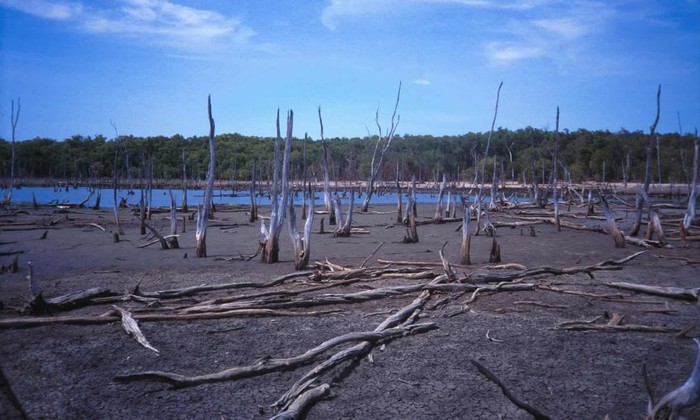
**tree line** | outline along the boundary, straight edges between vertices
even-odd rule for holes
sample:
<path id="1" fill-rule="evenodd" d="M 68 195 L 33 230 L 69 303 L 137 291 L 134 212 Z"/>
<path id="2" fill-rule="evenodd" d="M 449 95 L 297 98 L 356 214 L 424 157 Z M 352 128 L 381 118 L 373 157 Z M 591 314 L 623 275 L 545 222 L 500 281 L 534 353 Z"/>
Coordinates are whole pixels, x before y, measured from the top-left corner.
<path id="1" fill-rule="evenodd" d="M 188 180 L 204 180 L 208 166 L 208 136 L 184 137 L 180 135 L 149 137 L 121 136 L 112 140 L 100 135 L 92 137 L 76 135 L 61 141 L 45 138 L 37 138 L 16 143 L 16 162 L 15 175 L 20 183 L 30 184 L 40 179 L 61 179 L 78 182 L 98 181 L 113 178 L 115 166 L 120 179 L 138 179 L 145 176 L 146 163 L 152 158 L 154 177 L 164 179 L 182 179 L 184 166 Z M 451 181 L 473 179 L 476 171 L 486 163 L 488 181 L 496 173 L 499 180 L 547 183 L 551 177 L 554 146 L 554 132 L 527 127 L 519 130 L 498 129 L 492 135 L 490 156 L 483 161 L 488 133 L 468 133 L 456 136 L 396 135 L 379 172 L 380 180 L 394 180 L 398 174 L 401 179 L 409 181 L 413 175 L 420 182 L 440 180 L 443 174 Z M 560 132 L 558 155 L 560 178 L 565 182 L 595 181 L 600 182 L 622 181 L 639 182 L 644 178 L 646 151 L 649 135 L 639 131 L 592 131 L 580 129 Z M 259 181 L 271 177 L 274 146 L 274 137 L 245 136 L 236 133 L 216 135 L 215 139 L 216 151 L 216 179 L 250 181 L 254 167 Z M 668 133 L 654 136 L 652 182 L 687 183 L 692 175 L 693 136 L 689 134 Z M 371 159 L 377 136 L 360 138 L 326 138 L 331 180 L 366 180 L 370 173 Z M 290 160 L 291 179 L 301 179 L 303 171 L 303 154 L 305 148 L 308 178 L 322 180 L 321 157 L 323 152 L 321 142 L 308 137 L 293 139 Z M 0 173 L 5 180 L 11 176 L 11 143 L 0 138 Z"/>

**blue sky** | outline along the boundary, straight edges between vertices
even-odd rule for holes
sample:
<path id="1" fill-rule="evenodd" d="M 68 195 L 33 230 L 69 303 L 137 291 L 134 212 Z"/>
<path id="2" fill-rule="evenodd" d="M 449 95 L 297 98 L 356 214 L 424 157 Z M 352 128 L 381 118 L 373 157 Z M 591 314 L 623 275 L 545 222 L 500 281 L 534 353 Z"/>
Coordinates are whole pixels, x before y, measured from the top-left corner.
<path id="1" fill-rule="evenodd" d="M 22 97 L 17 140 L 39 137 L 62 139 L 75 134 L 115 136 L 110 119 L 122 134 L 145 136 L 181 134 L 185 136 L 207 135 L 206 97 L 211 94 L 217 133 L 233 132 L 263 136 L 274 135 L 276 108 L 295 110 L 295 136 L 320 137 L 316 107 L 323 107 L 325 137 L 351 137 L 377 133 L 374 117 L 378 105 L 383 129 L 388 124 L 399 81 L 403 83 L 398 134 L 450 135 L 489 130 L 498 83 L 504 81 L 497 125 L 506 128 L 553 128 L 557 105 L 561 107 L 561 128 L 648 130 L 655 116 L 656 85 L 662 84 L 662 113 L 658 128 L 662 132 L 677 132 L 679 112 L 684 133 L 700 126 L 700 3 L 696 0 L 623 0 L 619 1 L 573 0 L 250 0 L 0 0 L 0 137 L 10 139 L 10 105 L 13 98 Z"/>

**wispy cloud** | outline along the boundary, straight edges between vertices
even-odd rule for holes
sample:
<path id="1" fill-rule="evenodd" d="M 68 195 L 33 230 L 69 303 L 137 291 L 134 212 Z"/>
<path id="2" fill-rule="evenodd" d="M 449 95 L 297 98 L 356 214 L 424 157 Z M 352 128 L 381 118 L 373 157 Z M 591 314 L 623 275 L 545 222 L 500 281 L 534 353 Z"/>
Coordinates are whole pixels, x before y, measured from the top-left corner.
<path id="1" fill-rule="evenodd" d="M 413 84 L 422 85 L 427 86 L 432 84 L 432 82 L 431 81 L 427 79 L 421 78 L 422 79 L 417 79 L 412 81 Z"/>
<path id="2" fill-rule="evenodd" d="M 617 13 L 608 3 L 573 1 L 565 4 L 547 5 L 533 9 L 524 14 L 510 17 L 499 33 L 492 34 L 491 39 L 483 42 L 484 53 L 493 64 L 510 64 L 534 58 L 543 58 L 561 63 L 566 60 L 582 59 L 586 56 L 591 44 L 590 39 L 605 32 Z"/>
<path id="3" fill-rule="evenodd" d="M 508 64 L 519 60 L 536 58 L 544 56 L 546 53 L 546 49 L 536 45 L 530 45 L 501 42 L 490 42 L 485 45 L 485 49 L 487 54 L 492 61 L 498 64 Z"/>
<path id="4" fill-rule="evenodd" d="M 82 13 L 83 9 L 82 5 L 78 3 L 68 2 L 59 2 L 47 0 L 0 0 L 0 6 L 13 9 L 45 19 L 54 20 L 68 20 Z"/>
<path id="5" fill-rule="evenodd" d="M 485 56 L 490 63 L 500 65 L 511 65 L 522 61 L 541 58 L 563 62 L 562 58 L 578 57 L 589 43 L 588 38 L 604 32 L 615 16 L 620 15 L 615 9 L 615 4 L 597 0 L 408 0 L 401 1 L 393 0 L 380 1 L 371 0 L 330 0 L 322 11 L 321 22 L 330 29 L 336 29 L 342 22 L 360 19 L 369 16 L 395 14 L 421 5 L 426 6 L 464 8 L 468 9 L 498 11 L 498 21 L 486 22 L 473 39 L 478 39 Z"/>
<path id="6" fill-rule="evenodd" d="M 516 10 L 527 10 L 543 6 L 560 0 L 514 0 L 508 1 L 496 0 L 380 0 L 330 0 L 321 12 L 321 21 L 323 25 L 332 30 L 336 29 L 340 20 L 357 18 L 365 16 L 391 13 L 395 13 L 408 7 L 423 4 L 449 5 L 485 9 Z"/>
<path id="7" fill-rule="evenodd" d="M 329 4 L 321 11 L 321 21 L 323 25 L 332 30 L 337 29 L 338 20 L 344 18 L 356 18 L 368 15 L 388 13 L 402 7 L 402 2 L 398 0 L 386 0 L 382 1 L 372 0 L 331 0 Z"/>
<path id="8" fill-rule="evenodd" d="M 73 23 L 77 29 L 90 33 L 115 35 L 134 38 L 142 42 L 168 46 L 189 50 L 200 50 L 210 48 L 220 41 L 226 41 L 240 46 L 249 43 L 255 32 L 238 18 L 226 16 L 215 11 L 185 6 L 169 0 L 122 0 L 111 2 L 111 7 L 96 8 L 95 3 L 87 4 L 54 0 L 0 0 L 0 4 L 41 18 L 66 21 Z"/>

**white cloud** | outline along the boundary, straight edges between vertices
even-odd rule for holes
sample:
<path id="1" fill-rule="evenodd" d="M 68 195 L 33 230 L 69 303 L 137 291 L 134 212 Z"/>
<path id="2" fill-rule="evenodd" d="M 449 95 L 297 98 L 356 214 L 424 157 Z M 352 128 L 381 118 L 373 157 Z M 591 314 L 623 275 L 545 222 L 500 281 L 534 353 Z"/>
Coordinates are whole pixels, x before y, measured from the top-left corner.
<path id="1" fill-rule="evenodd" d="M 501 42 L 491 42 L 486 45 L 485 48 L 490 59 L 497 64 L 507 64 L 516 61 L 541 57 L 546 54 L 546 50 L 540 46 L 523 44 L 516 44 Z"/>
<path id="2" fill-rule="evenodd" d="M 82 23 L 85 30 L 96 33 L 111 33 L 132 36 L 146 35 L 153 42 L 184 48 L 197 49 L 208 46 L 220 39 L 227 39 L 245 42 L 256 33 L 253 30 L 242 23 L 239 19 L 226 17 L 218 12 L 184 6 L 165 0 L 122 0 L 123 6 L 117 9 L 102 11 L 86 16 Z"/>
<path id="3" fill-rule="evenodd" d="M 215 11 L 184 6 L 168 0 L 123 0 L 108 2 L 112 7 L 96 8 L 93 2 L 88 7 L 81 3 L 56 0 L 0 0 L 0 5 L 13 8 L 44 19 L 61 20 L 74 23 L 76 28 L 91 33 L 120 35 L 135 38 L 142 42 L 168 46 L 190 50 L 202 50 L 215 46 L 217 42 L 226 41 L 228 45 L 250 46 L 250 40 L 256 33 L 239 19 L 222 15 Z"/>
<path id="4" fill-rule="evenodd" d="M 413 83 L 415 84 L 427 86 L 432 84 L 432 82 L 430 80 L 421 78 L 422 79 L 417 79 L 412 82 Z"/>
<path id="5" fill-rule="evenodd" d="M 534 20 L 532 23 L 536 26 L 556 35 L 569 39 L 576 39 L 589 33 L 593 28 L 581 21 L 574 18 L 556 18 L 552 19 L 546 19 Z"/>
<path id="6" fill-rule="evenodd" d="M 321 21 L 323 25 L 332 30 L 336 29 L 338 20 L 342 18 L 355 18 L 367 15 L 388 13 L 401 7 L 402 3 L 397 0 L 385 0 L 381 1 L 375 0 L 331 0 L 329 4 L 322 10 L 321 17 Z"/>
<path id="7" fill-rule="evenodd" d="M 336 29 L 339 20 L 344 19 L 360 18 L 364 16 L 394 13 L 417 4 L 441 4 L 484 9 L 527 10 L 543 6 L 559 0 L 514 0 L 510 1 L 494 0 L 330 0 L 321 13 L 321 21 L 323 25 L 332 30 Z"/>
<path id="8" fill-rule="evenodd" d="M 16 10 L 42 18 L 52 20 L 66 20 L 80 14 L 83 9 L 82 5 L 77 3 L 60 1 L 40 0 L 0 0 L 0 6 L 11 8 Z"/>

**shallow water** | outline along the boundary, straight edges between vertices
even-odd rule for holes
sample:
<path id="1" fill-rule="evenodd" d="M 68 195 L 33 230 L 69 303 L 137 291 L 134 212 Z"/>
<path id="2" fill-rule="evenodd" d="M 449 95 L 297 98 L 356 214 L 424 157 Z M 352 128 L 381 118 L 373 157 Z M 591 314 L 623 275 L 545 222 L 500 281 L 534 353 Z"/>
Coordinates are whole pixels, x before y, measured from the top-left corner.
<path id="1" fill-rule="evenodd" d="M 84 200 L 90 193 L 90 189 L 86 187 L 68 188 L 40 187 L 23 187 L 14 189 L 11 202 L 29 204 L 33 202 L 33 194 L 38 204 L 42 205 L 68 203 L 78 203 Z M 215 189 L 213 193 L 213 203 L 218 204 L 241 205 L 249 205 L 250 200 L 248 191 L 236 191 Z M 182 198 L 182 190 L 153 189 L 152 194 L 152 206 L 157 207 L 169 207 L 169 191 L 171 191 L 177 204 L 180 205 Z M 124 198 L 129 205 L 138 205 L 140 198 L 140 190 L 129 191 L 125 189 L 117 191 L 117 202 Z M 371 204 L 397 204 L 396 193 L 375 193 L 371 200 Z M 99 190 L 101 194 L 100 206 L 105 207 L 113 207 L 113 188 L 103 188 Z M 196 205 L 203 202 L 204 190 L 187 190 L 187 201 L 189 205 Z M 415 200 L 419 203 L 437 203 L 437 193 L 418 193 Z M 96 188 L 84 206 L 89 207 L 93 206 L 96 201 L 98 190 Z M 258 205 L 270 205 L 270 198 L 266 195 L 256 197 Z M 355 192 L 355 205 L 360 205 L 366 194 Z M 349 204 L 349 192 L 340 194 L 342 204 Z M 297 193 L 294 197 L 294 204 L 302 205 L 302 195 Z M 315 196 L 317 205 L 323 202 L 322 192 L 317 191 Z M 0 190 L 1 196 L 5 196 L 7 190 Z M 404 204 L 407 199 L 407 195 L 402 193 Z"/>

